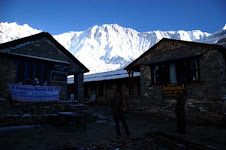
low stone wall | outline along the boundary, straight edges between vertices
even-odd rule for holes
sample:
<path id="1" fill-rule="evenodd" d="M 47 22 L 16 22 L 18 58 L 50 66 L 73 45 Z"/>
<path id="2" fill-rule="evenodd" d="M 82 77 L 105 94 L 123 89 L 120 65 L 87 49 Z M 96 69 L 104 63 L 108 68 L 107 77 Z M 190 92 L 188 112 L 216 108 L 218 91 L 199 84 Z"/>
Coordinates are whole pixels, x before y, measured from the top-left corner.
<path id="1" fill-rule="evenodd" d="M 45 124 L 52 123 L 56 122 L 57 118 L 59 112 L 68 112 L 81 113 L 86 115 L 86 110 L 88 110 L 88 106 L 71 101 L 50 102 L 37 102 L 33 103 L 29 102 L 16 102 L 2 101 L 0 107 L 0 126 L 24 125 L 35 124 Z"/>
<path id="2" fill-rule="evenodd" d="M 186 106 L 185 105 L 186 113 L 186 118 L 188 122 L 192 122 L 198 124 L 208 124 L 220 126 L 226 126 L 226 102 L 222 100 L 205 100 L 191 99 L 187 99 Z M 177 101 L 173 99 L 171 100 L 166 100 L 157 102 L 153 102 L 146 98 L 140 98 L 139 100 L 133 99 L 134 100 L 129 100 L 129 110 L 133 112 L 147 113 L 151 113 L 151 114 L 161 118 L 168 119 L 176 119 L 175 112 L 174 113 L 176 102 Z"/>
<path id="3" fill-rule="evenodd" d="M 186 106 L 187 110 L 187 117 L 188 119 L 198 123 L 201 122 L 201 123 L 203 122 L 213 124 L 226 125 L 226 115 L 224 111 L 225 107 L 224 103 L 226 103 L 222 100 L 206 100 L 188 99 L 187 102 Z"/>
<path id="4" fill-rule="evenodd" d="M 10 126 L 27 125 L 32 125 L 36 124 L 38 125 L 43 124 L 54 123 L 58 116 L 57 114 L 40 115 L 23 114 L 19 115 L 18 114 L 16 115 L 0 115 L 0 126 Z"/>
<path id="5" fill-rule="evenodd" d="M 32 102 L 15 102 L 13 105 L 15 106 L 19 114 L 50 114 L 54 114 L 58 112 L 70 111 L 71 109 L 70 104 L 73 104 L 74 102 L 42 102 L 30 103 Z"/>

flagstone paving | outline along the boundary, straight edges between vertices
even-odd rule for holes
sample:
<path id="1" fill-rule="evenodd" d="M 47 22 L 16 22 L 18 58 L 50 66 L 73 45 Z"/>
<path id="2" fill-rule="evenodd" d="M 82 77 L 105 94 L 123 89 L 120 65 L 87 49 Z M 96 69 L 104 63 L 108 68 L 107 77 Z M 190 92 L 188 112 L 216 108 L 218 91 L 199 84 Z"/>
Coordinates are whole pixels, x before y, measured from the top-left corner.
<path id="1" fill-rule="evenodd" d="M 106 107 L 101 107 L 91 107 L 92 112 L 96 113 L 89 113 L 95 117 L 87 120 L 86 127 L 82 125 L 77 127 L 71 125 L 67 126 L 45 125 L 26 126 L 22 128 L 4 128 L 6 129 L 0 128 L 0 150 L 61 150 L 65 149 L 70 150 L 94 149 L 125 150 L 129 150 L 133 149 L 137 150 L 142 149 L 158 149 L 162 150 L 171 149 L 213 149 L 222 150 L 226 149 L 226 128 L 222 128 L 207 126 L 201 126 L 189 124 L 188 125 L 186 134 L 182 135 L 175 132 L 176 128 L 176 124 L 175 120 L 165 120 L 157 118 L 151 115 L 145 115 L 130 113 L 127 116 L 127 122 L 133 136 L 129 139 L 125 136 L 123 128 L 122 131 L 123 135 L 122 139 L 116 139 L 116 137 L 113 120 L 112 120 L 110 108 Z"/>

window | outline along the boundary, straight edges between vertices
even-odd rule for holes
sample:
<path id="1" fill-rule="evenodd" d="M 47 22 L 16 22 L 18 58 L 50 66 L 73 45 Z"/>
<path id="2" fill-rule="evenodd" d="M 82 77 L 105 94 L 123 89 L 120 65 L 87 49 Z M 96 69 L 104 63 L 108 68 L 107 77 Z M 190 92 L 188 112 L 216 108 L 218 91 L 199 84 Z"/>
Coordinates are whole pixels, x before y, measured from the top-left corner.
<path id="1" fill-rule="evenodd" d="M 33 83 L 33 78 L 34 68 L 34 64 L 26 63 L 25 65 L 26 69 L 25 74 L 25 84 L 28 85 L 32 85 Z"/>
<path id="2" fill-rule="evenodd" d="M 98 91 L 99 91 L 98 96 L 103 96 L 104 94 L 104 85 L 103 84 L 99 84 Z"/>
<path id="3" fill-rule="evenodd" d="M 44 65 L 43 70 L 42 75 L 43 73 L 42 80 L 42 84 L 45 86 L 50 84 L 50 70 L 49 66 L 47 66 L 45 67 Z"/>
<path id="4" fill-rule="evenodd" d="M 97 88 L 96 84 L 92 84 L 91 86 L 91 90 L 94 91 L 95 91 L 96 94 Z"/>
<path id="5" fill-rule="evenodd" d="M 155 67 L 154 65 L 153 74 L 154 79 L 153 77 L 154 81 L 153 83 L 156 84 L 160 84 L 161 83 L 160 74 L 160 68 L 157 64 Z"/>
<path id="6" fill-rule="evenodd" d="M 161 83 L 169 83 L 170 79 L 169 72 L 169 64 L 164 64 L 160 65 L 160 79 Z"/>
<path id="7" fill-rule="evenodd" d="M 198 68 L 199 64 L 198 66 L 198 60 L 194 59 L 195 60 L 190 60 L 189 65 L 190 63 L 190 76 L 189 74 L 190 79 L 188 80 L 193 81 L 199 81 L 199 66 Z"/>
<path id="8" fill-rule="evenodd" d="M 17 64 L 17 68 L 16 79 L 15 83 L 19 84 L 30 85 L 50 85 L 50 68 L 48 64 L 38 63 L 39 62 L 23 61 L 18 61 Z"/>
<path id="9" fill-rule="evenodd" d="M 153 78 L 153 82 L 151 83 L 155 84 L 168 83 L 170 79 L 169 76 L 170 78 L 169 73 L 169 65 L 167 64 L 162 64 L 158 65 L 155 65 L 152 70 L 153 74 L 152 76 Z"/>
<path id="10" fill-rule="evenodd" d="M 191 82 L 199 81 L 199 69 L 198 60 L 196 59 L 193 59 L 189 60 L 181 62 L 176 63 L 177 77 L 177 81 L 182 83 Z"/>
<path id="11" fill-rule="evenodd" d="M 187 82 L 188 80 L 188 68 L 189 70 L 188 66 L 189 67 L 187 63 L 188 62 L 179 62 L 177 63 L 176 64 L 177 77 L 177 81 L 180 82 Z"/>
<path id="12" fill-rule="evenodd" d="M 37 85 L 42 85 L 42 75 L 43 73 L 42 70 L 43 72 L 42 68 L 43 68 L 42 64 L 35 64 L 34 69 L 35 67 L 35 71 L 33 72 L 35 72 L 34 77 L 34 83 L 32 84 Z"/>
<path id="13" fill-rule="evenodd" d="M 24 80 L 25 70 L 25 63 L 21 62 L 19 63 L 17 63 L 17 76 L 16 83 L 20 84 L 24 84 Z"/>
<path id="14" fill-rule="evenodd" d="M 84 84 L 84 96 L 86 97 L 90 96 L 88 94 L 88 90 L 89 88 L 87 84 Z"/>
<path id="15" fill-rule="evenodd" d="M 108 90 L 112 90 L 112 84 L 111 80 L 108 80 L 106 84 L 106 89 Z"/>
<path id="16" fill-rule="evenodd" d="M 185 83 L 196 82 L 200 80 L 199 69 L 199 61 L 196 57 L 195 59 L 186 60 L 182 60 L 175 62 L 166 63 L 162 64 L 159 64 L 151 66 L 151 83 L 154 84 L 173 83 Z"/>
<path id="17" fill-rule="evenodd" d="M 122 80 L 118 80 L 116 83 L 116 90 L 118 90 L 122 95 L 122 82 L 123 84 Z"/>

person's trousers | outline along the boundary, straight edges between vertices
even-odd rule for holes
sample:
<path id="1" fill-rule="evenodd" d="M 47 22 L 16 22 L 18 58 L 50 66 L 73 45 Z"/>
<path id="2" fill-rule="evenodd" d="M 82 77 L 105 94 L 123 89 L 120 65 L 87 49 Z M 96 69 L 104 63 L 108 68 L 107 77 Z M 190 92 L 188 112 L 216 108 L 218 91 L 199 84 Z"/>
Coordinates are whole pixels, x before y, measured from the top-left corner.
<path id="1" fill-rule="evenodd" d="M 124 114 L 114 114 L 114 119 L 117 135 L 120 136 L 121 135 L 120 128 L 120 124 L 119 123 L 121 122 L 124 128 L 125 132 L 127 136 L 130 136 L 130 132 L 128 128 L 126 120 Z"/>
<path id="2" fill-rule="evenodd" d="M 177 118 L 177 131 L 180 133 L 184 133 L 182 134 L 186 133 L 186 120 L 184 115 L 178 115 Z"/>

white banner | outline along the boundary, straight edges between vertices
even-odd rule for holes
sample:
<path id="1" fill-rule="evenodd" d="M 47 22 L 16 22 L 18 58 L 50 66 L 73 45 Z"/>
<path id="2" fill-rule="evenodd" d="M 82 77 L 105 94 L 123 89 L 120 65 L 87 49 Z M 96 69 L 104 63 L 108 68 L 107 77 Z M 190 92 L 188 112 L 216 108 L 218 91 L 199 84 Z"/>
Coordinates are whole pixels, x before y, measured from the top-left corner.
<path id="1" fill-rule="evenodd" d="M 17 101 L 26 102 L 40 102 L 55 101 L 59 101 L 59 95 L 60 87 L 52 86 L 37 86 L 25 85 L 11 84 L 13 85 L 9 85 L 9 88 L 10 94 L 13 100 Z"/>

